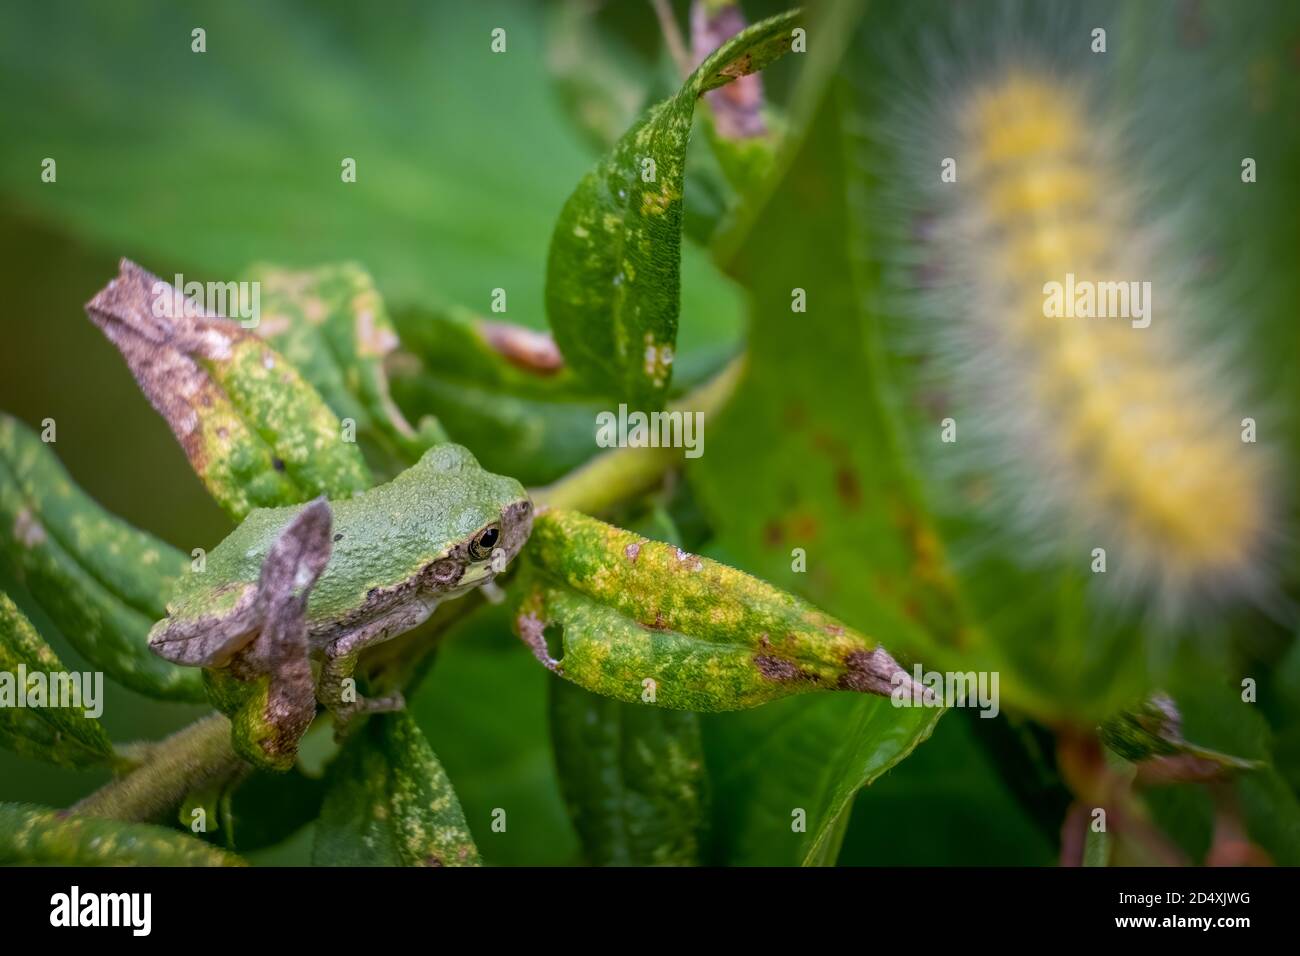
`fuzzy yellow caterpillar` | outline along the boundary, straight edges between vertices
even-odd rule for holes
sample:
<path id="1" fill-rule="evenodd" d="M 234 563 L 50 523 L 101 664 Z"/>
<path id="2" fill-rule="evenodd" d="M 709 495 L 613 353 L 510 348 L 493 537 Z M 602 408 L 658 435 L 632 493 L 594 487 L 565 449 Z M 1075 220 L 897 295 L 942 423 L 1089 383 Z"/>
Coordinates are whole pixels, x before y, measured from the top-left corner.
<path id="1" fill-rule="evenodd" d="M 1022 68 L 1004 71 L 964 92 L 950 115 L 959 177 L 939 199 L 941 212 L 934 235 L 946 274 L 945 326 L 956 331 L 948 351 L 979 397 L 965 406 L 969 416 L 990 418 L 1004 457 L 1020 469 L 1027 487 L 1014 504 L 1039 535 L 1078 542 L 1085 560 L 1094 547 L 1106 549 L 1109 577 L 1167 609 L 1184 609 L 1201 593 L 1233 597 L 1260 588 L 1261 549 L 1272 525 L 1263 448 L 1242 441 L 1242 412 L 1213 346 L 1197 345 L 1188 317 L 1192 299 L 1171 256 L 1169 238 L 1148 227 L 1152 219 L 1119 156 L 1118 137 L 1092 115 L 1084 89 L 1052 74 Z"/>

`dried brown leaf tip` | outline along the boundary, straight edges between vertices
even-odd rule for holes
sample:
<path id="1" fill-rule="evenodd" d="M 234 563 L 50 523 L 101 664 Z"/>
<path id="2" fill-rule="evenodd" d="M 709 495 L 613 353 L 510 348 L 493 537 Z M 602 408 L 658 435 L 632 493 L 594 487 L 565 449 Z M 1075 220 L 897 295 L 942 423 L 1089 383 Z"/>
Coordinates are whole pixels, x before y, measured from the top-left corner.
<path id="1" fill-rule="evenodd" d="M 357 447 L 348 441 L 340 422 L 311 385 L 280 354 L 240 324 L 215 314 L 136 264 L 123 259 L 117 276 L 86 305 L 88 315 L 119 349 L 146 397 L 168 423 L 194 468 L 219 503 L 238 520 L 255 507 L 298 503 L 320 494 L 339 498 L 367 488 L 371 479 Z"/>
<path id="2" fill-rule="evenodd" d="M 330 559 L 332 514 L 328 502 L 321 497 L 302 509 L 279 534 L 263 562 L 253 602 L 247 611 L 239 607 L 224 615 L 198 609 L 191 620 L 204 626 L 191 628 L 187 622 L 160 624 L 153 646 L 186 645 L 171 654 L 205 666 L 224 665 L 207 675 L 215 703 L 232 719 L 234 748 L 257 766 L 275 770 L 288 769 L 296 757 L 298 743 L 316 714 L 315 681 L 311 667 L 305 608 L 311 591 Z"/>
<path id="3" fill-rule="evenodd" d="M 758 73 L 752 71 L 751 57 L 744 56 L 723 68 L 722 75 L 735 78 L 734 82 L 708 93 L 706 98 L 713 111 L 718 133 L 723 139 L 745 139 L 764 135 L 768 131 L 762 115 L 764 100 L 762 80 Z M 737 4 L 695 0 L 691 9 L 691 42 L 696 66 L 700 65 L 716 49 L 747 26 L 743 13 Z"/>

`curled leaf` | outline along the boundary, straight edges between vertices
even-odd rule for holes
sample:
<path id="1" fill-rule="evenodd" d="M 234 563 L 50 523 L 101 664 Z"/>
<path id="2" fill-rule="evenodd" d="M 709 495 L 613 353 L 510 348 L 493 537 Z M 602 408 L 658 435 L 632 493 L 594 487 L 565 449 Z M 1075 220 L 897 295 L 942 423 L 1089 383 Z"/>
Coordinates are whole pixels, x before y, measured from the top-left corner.
<path id="1" fill-rule="evenodd" d="M 239 323 L 206 313 L 197 303 L 182 299 L 177 290 L 124 258 L 118 275 L 86 305 L 88 315 L 119 349 L 145 395 L 170 426 L 194 468 L 218 503 L 233 517 L 240 520 L 253 508 L 299 503 L 320 494 L 342 498 L 369 487 L 372 479 L 357 447 L 316 390 L 279 353 Z"/>
<path id="2" fill-rule="evenodd" d="M 342 419 L 353 419 L 360 433 L 400 460 L 412 464 L 430 444 L 448 440 L 436 420 L 422 421 L 418 430 L 409 423 L 391 398 L 383 362 L 398 347 L 398 338 L 383 301 L 368 272 L 356 263 L 345 263 L 308 270 L 291 270 L 263 264 L 250 268 L 247 278 L 261 286 L 261 320 L 257 329 L 319 392 L 327 404 Z"/>
<path id="3" fill-rule="evenodd" d="M 732 568 L 576 513 L 552 508 L 537 515 L 528 552 L 538 574 L 518 609 L 515 628 L 539 659 L 566 678 L 594 692 L 622 700 L 648 702 L 675 709 L 714 711 L 742 709 L 784 696 L 816 690 L 843 690 L 890 695 L 896 686 L 911 689 L 910 678 L 884 649 L 798 598 Z M 552 627 L 560 633 L 562 658 L 552 660 L 545 637 Z"/>
<path id="4" fill-rule="evenodd" d="M 591 386 L 646 411 L 660 408 L 667 397 L 675 354 L 680 298 L 680 274 L 685 158 L 696 102 L 701 95 L 761 69 L 791 49 L 792 30 L 802 22 L 800 11 L 790 11 L 760 22 L 732 37 L 698 67 L 675 96 L 651 108 L 580 183 L 563 207 L 553 233 L 547 266 L 546 305 L 549 322 L 567 362 Z"/>
<path id="5" fill-rule="evenodd" d="M 460 805 L 446 773 L 413 719 L 406 712 L 373 716 L 364 730 L 351 739 L 333 765 L 321 816 L 317 825 L 313 861 L 316 865 L 361 866 L 479 866 L 479 856 Z"/>
<path id="6" fill-rule="evenodd" d="M 1173 699 L 1165 694 L 1154 694 L 1133 709 L 1116 714 L 1101 725 L 1099 732 L 1102 743 L 1113 752 L 1127 760 L 1139 764 L 1144 782 L 1176 782 L 1180 780 L 1210 780 L 1238 771 L 1258 769 L 1263 766 L 1260 762 L 1236 757 L 1189 743 L 1183 738 L 1181 716 Z"/>
<path id="7" fill-rule="evenodd" d="M 0 545 L 22 584 L 82 657 L 123 685 L 145 695 L 173 700 L 202 701 L 204 697 L 199 673 L 176 666 L 151 654 L 146 643 L 151 624 L 165 613 L 165 599 L 189 562 L 181 552 L 109 514 L 77 487 L 45 442 L 14 418 L 0 414 Z"/>
<path id="8" fill-rule="evenodd" d="M 191 837 L 160 826 L 124 822 L 92 817 L 70 816 L 67 812 L 21 804 L 0 804 L 0 864 L 13 865 L 96 866 L 244 866 L 240 858 Z"/>
<path id="9" fill-rule="evenodd" d="M 102 698 L 97 696 L 102 687 L 90 689 L 92 700 L 86 697 L 85 680 L 92 675 L 71 675 L 7 594 L 0 592 L 0 742 L 22 755 L 69 767 L 83 767 L 112 762 L 114 755 L 113 747 L 95 715 L 86 715 L 92 705 L 102 706 Z M 57 702 L 44 693 L 39 704 L 18 705 L 20 699 L 30 700 L 29 681 L 32 677 L 48 686 L 77 686 L 77 692 L 65 701 L 61 691 Z M 78 706 L 55 706 L 72 703 Z"/>

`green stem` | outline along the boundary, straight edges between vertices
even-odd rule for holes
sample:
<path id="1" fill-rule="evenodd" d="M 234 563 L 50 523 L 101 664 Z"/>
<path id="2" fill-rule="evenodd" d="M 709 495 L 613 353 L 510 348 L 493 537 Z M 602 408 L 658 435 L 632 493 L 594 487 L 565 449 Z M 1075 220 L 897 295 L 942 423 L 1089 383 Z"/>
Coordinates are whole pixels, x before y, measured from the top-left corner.
<path id="1" fill-rule="evenodd" d="M 197 721 L 149 749 L 145 762 L 129 773 L 107 784 L 71 808 L 75 814 L 127 821 L 157 821 L 175 808 L 194 787 L 218 778 L 236 769 L 241 762 L 231 747 L 229 721 L 223 715 L 215 713 Z"/>
<path id="2" fill-rule="evenodd" d="M 683 460 L 681 448 L 616 448 L 599 455 L 549 486 L 531 490 L 531 494 L 536 504 L 581 511 L 595 515 L 603 514 L 615 505 L 653 489 L 668 471 Z M 702 412 L 706 419 L 714 415 L 730 399 L 743 370 L 745 359 L 741 356 L 733 360 L 712 379 L 670 406 L 670 411 Z"/>

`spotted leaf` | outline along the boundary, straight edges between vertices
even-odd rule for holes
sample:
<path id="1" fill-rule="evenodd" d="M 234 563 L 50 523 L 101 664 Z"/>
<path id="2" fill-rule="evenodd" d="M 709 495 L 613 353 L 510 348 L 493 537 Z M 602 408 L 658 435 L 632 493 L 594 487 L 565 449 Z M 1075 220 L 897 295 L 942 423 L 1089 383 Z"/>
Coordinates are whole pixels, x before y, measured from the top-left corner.
<path id="1" fill-rule="evenodd" d="M 792 11 L 762 21 L 732 37 L 702 63 L 675 96 L 652 107 L 579 184 L 562 209 L 551 242 L 547 272 L 546 311 L 558 345 L 571 367 L 594 387 L 646 410 L 661 407 L 667 396 L 675 353 L 680 299 L 680 275 L 685 157 L 697 100 L 702 94 L 759 70 L 790 50 L 794 28 L 802 21 L 800 11 Z"/>

